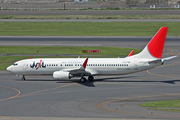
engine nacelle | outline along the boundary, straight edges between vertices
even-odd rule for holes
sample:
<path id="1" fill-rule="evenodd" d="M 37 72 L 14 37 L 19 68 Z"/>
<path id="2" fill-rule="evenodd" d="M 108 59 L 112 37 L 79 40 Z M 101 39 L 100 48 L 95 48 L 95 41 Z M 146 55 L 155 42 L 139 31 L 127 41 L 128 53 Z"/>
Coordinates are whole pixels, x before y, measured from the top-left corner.
<path id="1" fill-rule="evenodd" d="M 69 72 L 57 71 L 56 70 L 53 74 L 53 78 L 55 79 L 68 80 L 71 78 L 72 78 L 72 77 Z"/>

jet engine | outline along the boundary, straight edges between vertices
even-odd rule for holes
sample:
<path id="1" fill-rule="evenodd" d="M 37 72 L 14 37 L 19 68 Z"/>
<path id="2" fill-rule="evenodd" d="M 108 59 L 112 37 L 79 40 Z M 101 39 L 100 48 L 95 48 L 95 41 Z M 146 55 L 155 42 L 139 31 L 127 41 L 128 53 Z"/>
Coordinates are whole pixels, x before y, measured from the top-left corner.
<path id="1" fill-rule="evenodd" d="M 69 72 L 57 71 L 56 70 L 53 74 L 53 78 L 55 79 L 68 80 L 73 77 Z"/>

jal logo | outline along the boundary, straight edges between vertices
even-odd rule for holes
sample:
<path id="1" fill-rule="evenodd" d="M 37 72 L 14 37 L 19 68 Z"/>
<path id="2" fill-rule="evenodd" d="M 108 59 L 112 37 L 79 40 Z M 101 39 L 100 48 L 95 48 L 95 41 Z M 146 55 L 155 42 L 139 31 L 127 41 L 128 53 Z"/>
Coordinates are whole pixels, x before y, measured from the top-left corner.
<path id="1" fill-rule="evenodd" d="M 46 68 L 46 65 L 44 65 L 44 61 L 43 63 L 41 59 L 40 62 L 35 63 L 34 61 L 33 64 L 30 65 L 31 68 L 34 68 L 35 66 L 36 70 L 42 67 L 42 68 Z"/>

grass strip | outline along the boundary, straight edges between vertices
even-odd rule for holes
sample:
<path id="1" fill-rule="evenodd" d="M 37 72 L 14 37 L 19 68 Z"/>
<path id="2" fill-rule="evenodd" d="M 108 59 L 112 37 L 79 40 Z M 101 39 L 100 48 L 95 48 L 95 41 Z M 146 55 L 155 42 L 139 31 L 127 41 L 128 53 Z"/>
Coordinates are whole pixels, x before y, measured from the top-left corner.
<path id="1" fill-rule="evenodd" d="M 127 56 L 130 52 L 131 50 L 135 50 L 134 54 L 136 54 L 140 52 L 141 51 L 140 49 L 130 48 L 125 48 L 107 47 L 55 47 L 37 46 L 1 46 L 0 49 L 0 54 L 3 55 L 8 54 L 5 56 L 0 56 L 0 70 L 6 70 L 7 67 L 15 62 L 19 60 L 25 59 L 29 59 L 30 57 L 37 58 L 76 58 L 79 56 L 80 56 L 83 58 L 110 58 L 123 57 Z M 82 50 L 101 50 L 101 53 L 82 53 Z M 61 54 L 61 56 L 33 56 L 35 53 L 35 55 L 42 54 L 46 54 L 50 55 Z M 16 54 L 20 54 L 24 55 L 29 54 L 26 56 L 15 56 Z M 7 56 L 11 54 L 14 54 L 14 56 Z M 88 55 L 86 56 L 81 56 L 82 55 Z M 31 55 L 32 53 L 32 57 Z M 70 56 L 71 55 L 73 56 Z"/>
<path id="2" fill-rule="evenodd" d="M 180 109 L 180 100 L 172 100 L 168 101 L 159 101 L 144 103 L 140 105 L 143 107 L 179 107 Z"/>
<path id="3" fill-rule="evenodd" d="M 75 55 L 98 55 L 105 56 L 103 55 L 114 56 L 127 56 L 130 52 L 131 50 L 135 50 L 135 54 L 140 52 L 141 51 L 140 49 L 132 48 L 128 48 L 110 47 L 74 47 L 56 46 L 1 46 L 0 49 L 0 54 L 37 54 L 35 55 L 42 54 L 55 54 L 70 55 L 68 54 Z M 101 50 L 101 53 L 82 53 L 82 50 Z"/>
<path id="4" fill-rule="evenodd" d="M 144 103 L 140 105 L 143 107 L 152 107 L 154 108 L 149 108 L 154 110 L 169 111 L 176 112 L 180 112 L 180 109 L 172 109 L 175 108 L 180 108 L 180 100 L 172 100 L 168 101 L 159 101 Z M 157 108 L 160 107 L 162 108 Z"/>
<path id="5" fill-rule="evenodd" d="M 0 22 L 0 35 L 11 36 L 153 36 L 157 31 L 160 27 L 165 26 L 169 27 L 168 34 L 168 36 L 179 36 L 180 34 L 180 26 L 179 22 L 107 22 L 78 22 Z"/>
<path id="6" fill-rule="evenodd" d="M 180 109 L 166 109 L 160 108 L 162 109 L 158 108 L 151 108 L 149 109 L 156 110 L 165 111 L 176 112 L 180 112 Z"/>
<path id="7" fill-rule="evenodd" d="M 180 19 L 180 15 L 176 14 L 147 14 L 149 15 L 145 14 L 131 14 L 133 15 L 129 14 L 131 15 L 0 15 L 0 19 Z"/>

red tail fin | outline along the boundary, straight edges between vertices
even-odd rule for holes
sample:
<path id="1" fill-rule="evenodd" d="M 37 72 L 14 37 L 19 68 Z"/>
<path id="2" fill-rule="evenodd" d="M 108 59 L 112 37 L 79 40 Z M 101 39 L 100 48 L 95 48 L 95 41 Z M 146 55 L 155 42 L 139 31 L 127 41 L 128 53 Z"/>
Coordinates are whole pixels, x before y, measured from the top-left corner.
<path id="1" fill-rule="evenodd" d="M 167 31 L 168 31 L 168 27 L 161 27 L 159 30 L 151 40 L 142 51 L 138 54 L 131 56 L 131 58 L 135 58 L 150 59 L 160 59 L 162 55 L 164 45 L 166 37 Z"/>
<path id="2" fill-rule="evenodd" d="M 148 49 L 151 54 L 152 55 L 157 58 L 161 58 L 162 54 L 165 41 L 167 32 L 168 31 L 168 27 L 161 27 L 160 29 L 152 39 L 149 43 L 148 45 Z"/>

